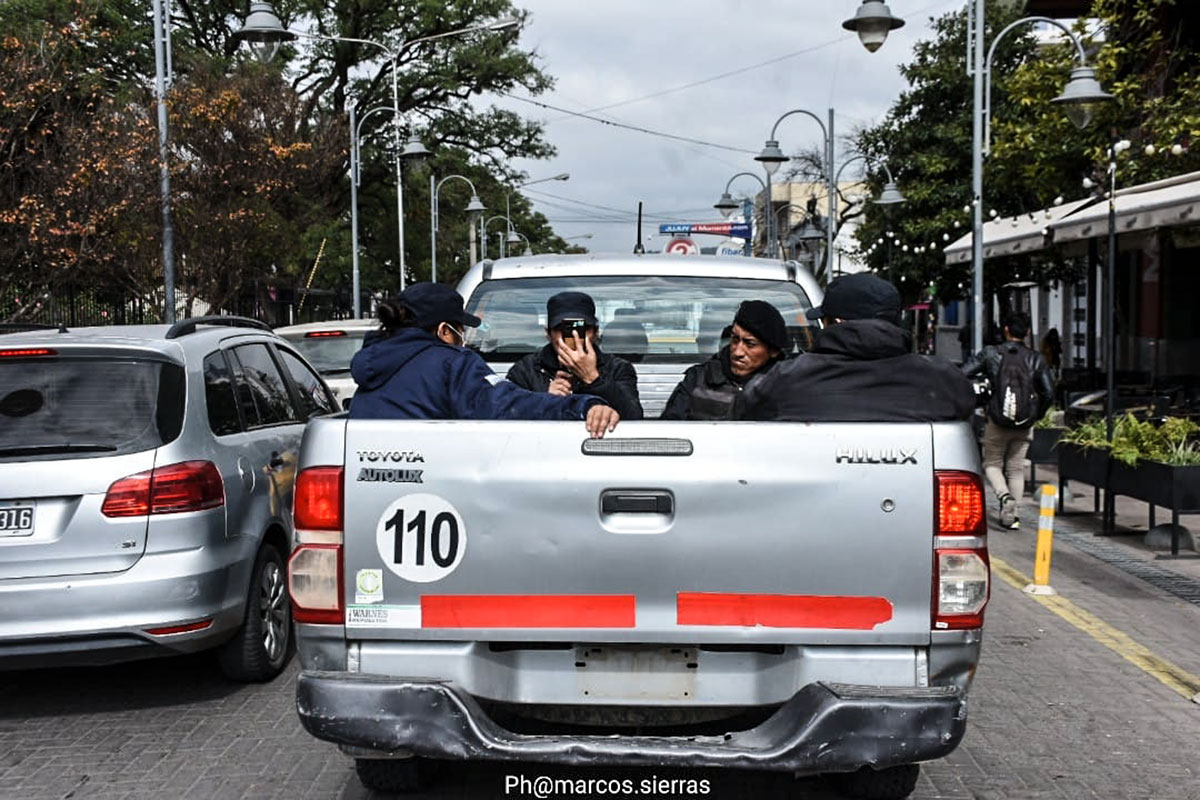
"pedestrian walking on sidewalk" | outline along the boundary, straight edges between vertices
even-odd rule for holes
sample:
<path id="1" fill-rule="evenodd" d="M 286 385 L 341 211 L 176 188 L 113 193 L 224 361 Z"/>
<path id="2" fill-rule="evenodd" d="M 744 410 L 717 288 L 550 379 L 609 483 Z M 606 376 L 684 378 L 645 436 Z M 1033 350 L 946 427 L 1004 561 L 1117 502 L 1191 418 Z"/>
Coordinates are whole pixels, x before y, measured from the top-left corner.
<path id="1" fill-rule="evenodd" d="M 1004 343 L 997 345 L 989 345 L 963 365 L 963 373 L 972 378 L 984 373 L 988 380 L 990 395 L 987 407 L 987 420 L 982 443 L 985 474 L 998 499 L 1000 525 L 1009 529 L 1019 529 L 1018 505 L 1024 494 L 1025 470 L 1028 463 L 1027 452 L 1032 439 L 1034 425 L 1052 405 L 1054 392 L 1053 380 L 1046 362 L 1040 354 L 1025 345 L 1030 325 L 1027 315 L 1016 313 L 1007 318 L 1003 329 Z"/>

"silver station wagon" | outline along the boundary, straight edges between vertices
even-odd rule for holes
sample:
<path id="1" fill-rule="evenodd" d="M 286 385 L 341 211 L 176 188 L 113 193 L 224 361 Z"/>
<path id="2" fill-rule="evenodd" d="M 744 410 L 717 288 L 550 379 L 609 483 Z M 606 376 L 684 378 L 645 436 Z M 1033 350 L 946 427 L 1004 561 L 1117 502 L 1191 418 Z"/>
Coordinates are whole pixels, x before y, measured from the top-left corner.
<path id="1" fill-rule="evenodd" d="M 282 670 L 293 648 L 284 563 L 292 545 L 290 507 L 298 446 L 306 420 L 337 409 L 331 392 L 308 363 L 259 321 L 215 316 L 162 325 L 38 330 L 0 334 L 0 669 L 103 663 L 218 648 L 221 669 L 234 680 L 268 680 Z"/>

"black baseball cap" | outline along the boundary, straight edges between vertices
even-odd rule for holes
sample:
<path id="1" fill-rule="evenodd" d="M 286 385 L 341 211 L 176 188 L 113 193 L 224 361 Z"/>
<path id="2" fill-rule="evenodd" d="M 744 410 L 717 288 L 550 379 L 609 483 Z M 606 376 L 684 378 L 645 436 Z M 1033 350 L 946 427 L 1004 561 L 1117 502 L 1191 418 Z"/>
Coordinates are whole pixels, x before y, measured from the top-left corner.
<path id="1" fill-rule="evenodd" d="M 548 328 L 554 328 L 563 322 L 569 320 L 583 320 L 587 325 L 594 326 L 598 325 L 595 313 L 595 305 L 593 299 L 586 293 L 574 291 L 564 291 L 550 297 L 547 302 Z"/>
<path id="2" fill-rule="evenodd" d="M 447 284 L 428 282 L 411 284 L 398 297 L 399 302 L 413 314 L 415 326 L 423 329 L 443 322 L 460 324 L 470 327 L 478 327 L 481 322 L 480 318 L 465 312 L 463 299 L 459 293 Z"/>
<path id="3" fill-rule="evenodd" d="M 810 320 L 819 320 L 823 318 L 837 318 L 845 320 L 872 319 L 884 319 L 898 324 L 901 312 L 901 298 L 897 289 L 889 282 L 871 273 L 863 272 L 838 277 L 828 285 L 821 305 L 808 310 L 805 316 Z"/>

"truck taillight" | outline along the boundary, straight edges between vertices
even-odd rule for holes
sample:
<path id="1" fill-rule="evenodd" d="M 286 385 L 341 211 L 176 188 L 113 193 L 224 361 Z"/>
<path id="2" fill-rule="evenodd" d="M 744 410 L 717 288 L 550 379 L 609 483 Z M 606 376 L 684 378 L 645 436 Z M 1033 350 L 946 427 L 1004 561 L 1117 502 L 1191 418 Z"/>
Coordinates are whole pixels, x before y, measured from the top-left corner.
<path id="1" fill-rule="evenodd" d="M 318 531 L 341 531 L 343 527 L 343 467 L 322 466 L 303 469 L 297 477 L 294 493 L 294 527 L 298 530 L 302 529 Z"/>
<path id="2" fill-rule="evenodd" d="M 225 501 L 223 480 L 215 465 L 207 461 L 186 461 L 136 474 L 116 481 L 109 487 L 102 505 L 102 514 L 107 517 L 120 517 L 189 512 L 221 507 Z"/>
<path id="3" fill-rule="evenodd" d="M 288 560 L 288 586 L 295 621 L 305 623 L 342 624 L 344 620 L 343 559 L 343 467 L 319 466 L 303 469 L 297 477 L 294 493 L 294 526 L 298 545 Z"/>
<path id="4" fill-rule="evenodd" d="M 342 581 L 342 544 L 301 544 L 293 552 L 288 563 L 288 588 L 292 603 L 293 617 L 296 622 L 308 623 L 341 624 L 344 620 Z"/>
<path id="5" fill-rule="evenodd" d="M 984 611 L 990 595 L 990 571 L 986 541 L 987 532 L 985 498 L 982 480 L 974 473 L 958 471 L 937 471 L 935 475 L 936 491 L 936 526 L 934 531 L 933 590 L 931 624 L 935 630 L 978 628 L 983 625 Z"/>

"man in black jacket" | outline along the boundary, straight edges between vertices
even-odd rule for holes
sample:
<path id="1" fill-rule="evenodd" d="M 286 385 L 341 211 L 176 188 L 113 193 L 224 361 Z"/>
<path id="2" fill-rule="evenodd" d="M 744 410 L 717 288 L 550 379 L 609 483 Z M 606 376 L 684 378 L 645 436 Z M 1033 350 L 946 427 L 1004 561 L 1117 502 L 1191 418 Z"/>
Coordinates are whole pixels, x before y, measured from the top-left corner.
<path id="1" fill-rule="evenodd" d="M 778 309 L 764 301 L 751 300 L 742 302 L 735 315 L 727 345 L 711 358 L 688 369 L 668 400 L 660 419 L 714 420 L 731 418 L 735 400 L 750 379 L 768 370 L 783 357 L 790 344 L 785 323 Z"/>
<path id="2" fill-rule="evenodd" d="M 622 419 L 635 420 L 644 418 L 638 392 L 636 371 L 628 361 L 601 351 L 597 343 L 598 326 L 593 298 L 582 292 L 566 291 L 552 296 L 547 303 L 548 325 L 546 332 L 549 343 L 538 352 L 524 356 L 512 366 L 506 376 L 509 381 L 524 389 L 562 396 L 584 394 L 599 397 L 616 410 Z"/>
<path id="3" fill-rule="evenodd" d="M 1004 527 L 1017 530 L 1020 525 L 1017 509 L 1024 492 L 1027 453 L 1032 439 L 1034 425 L 1053 404 L 1054 389 L 1052 377 L 1043 357 L 1037 352 L 1025 346 L 1024 341 L 1029 332 L 1029 318 L 1018 312 L 1007 319 L 1003 328 L 1005 341 L 998 345 L 990 345 L 963 365 L 962 369 L 967 378 L 983 374 L 987 375 L 991 396 L 987 409 L 988 419 L 982 442 L 982 451 L 985 474 L 999 501 L 999 522 Z"/>
<path id="4" fill-rule="evenodd" d="M 783 363 L 749 385 L 740 400 L 737 415 L 741 419 L 799 421 L 943 421 L 968 419 L 975 405 L 971 384 L 954 365 L 944 358 L 913 354 L 910 333 L 901 327 L 901 299 L 893 285 L 867 272 L 839 277 L 829 284 L 822 306 L 807 312 L 810 319 L 823 319 L 825 327 L 816 335 L 812 350 Z"/>

